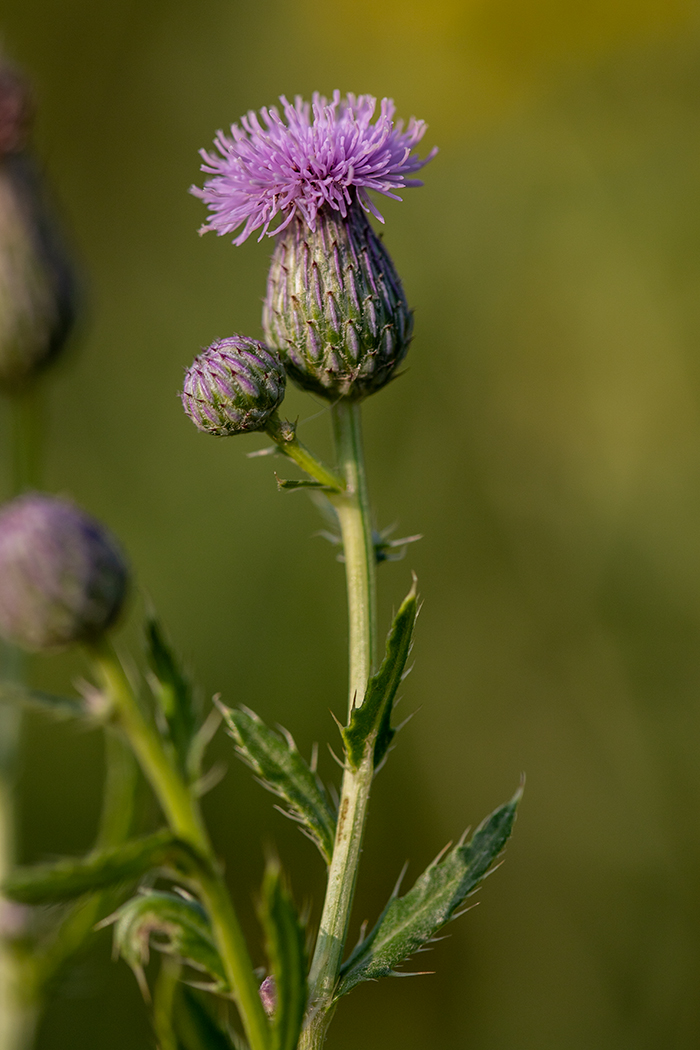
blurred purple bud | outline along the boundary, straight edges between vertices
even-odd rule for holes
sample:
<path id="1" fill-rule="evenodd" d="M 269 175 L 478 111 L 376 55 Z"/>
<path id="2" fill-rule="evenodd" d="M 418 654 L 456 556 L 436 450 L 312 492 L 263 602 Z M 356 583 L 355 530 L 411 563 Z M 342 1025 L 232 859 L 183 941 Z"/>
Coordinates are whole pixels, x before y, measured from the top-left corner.
<path id="1" fill-rule="evenodd" d="M 181 398 L 186 413 L 200 430 L 219 436 L 225 436 L 264 429 L 270 417 L 285 396 L 286 375 L 279 355 L 260 342 L 248 337 L 235 335 L 215 342 L 198 356 L 186 373 Z"/>
<path id="2" fill-rule="evenodd" d="M 259 991 L 260 997 L 267 1016 L 272 1016 L 275 1010 L 277 1000 L 275 978 L 271 974 L 265 978 L 260 986 Z"/>
<path id="3" fill-rule="evenodd" d="M 31 96 L 26 80 L 0 59 L 0 390 L 14 391 L 30 383 L 63 346 L 75 315 L 75 283 L 71 267 L 39 174 L 26 147 L 32 112 Z"/>
<path id="4" fill-rule="evenodd" d="M 18 71 L 9 66 L 0 66 L 0 156 L 19 151 L 24 147 L 30 128 L 33 115 L 33 103 L 28 82 Z"/>
<path id="5" fill-rule="evenodd" d="M 5 940 L 18 940 L 27 936 L 34 913 L 30 907 L 3 899 L 0 903 L 0 936 Z"/>
<path id="6" fill-rule="evenodd" d="M 114 623 L 121 609 L 127 588 L 128 574 L 124 558 L 116 542 L 101 524 L 68 501 L 44 494 L 31 493 L 12 500 L 0 510 L 0 634 L 11 642 L 29 650 L 48 651 L 76 643 L 94 641 Z"/>

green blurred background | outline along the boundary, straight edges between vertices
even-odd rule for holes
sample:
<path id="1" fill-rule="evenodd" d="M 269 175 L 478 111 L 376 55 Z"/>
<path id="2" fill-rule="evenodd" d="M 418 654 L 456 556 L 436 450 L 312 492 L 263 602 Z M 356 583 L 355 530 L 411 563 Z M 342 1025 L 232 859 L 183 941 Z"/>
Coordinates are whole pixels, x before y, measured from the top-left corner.
<path id="1" fill-rule="evenodd" d="M 394 96 L 401 115 L 424 117 L 441 152 L 425 173 L 426 186 L 385 207 L 387 241 L 417 315 L 408 373 L 366 405 L 368 462 L 379 524 L 426 535 L 403 562 L 380 570 L 382 624 L 417 572 L 425 602 L 403 708 L 417 713 L 376 784 L 353 927 L 379 912 L 406 857 L 414 878 L 445 843 L 508 797 L 525 770 L 528 788 L 506 863 L 480 893 L 481 902 L 421 964 L 438 975 L 366 986 L 341 1002 L 328 1050 L 575 1050 L 696 1048 L 700 1042 L 700 300 L 700 21 L 696 4 L 674 0 L 361 0 L 348 4 L 282 0 L 4 0 L 0 24 L 6 50 L 34 77 L 40 108 L 36 139 L 84 272 L 86 313 L 71 355 L 52 376 L 46 480 L 109 522 L 130 553 L 139 578 L 208 695 L 215 691 L 293 729 L 301 747 L 338 738 L 329 713 L 344 710 L 345 620 L 342 568 L 319 537 L 316 510 L 303 494 L 277 494 L 270 461 L 245 459 L 260 439 L 215 440 L 195 432 L 175 398 L 184 370 L 200 347 L 235 330 L 257 336 L 270 244 L 196 237 L 204 209 L 186 190 L 199 177 L 197 149 L 248 109 L 319 88 Z M 34 720 L 28 726 L 21 789 L 25 861 L 83 849 L 90 844 L 99 804 L 101 753 L 98 735 Z M 298 896 L 319 912 L 322 864 L 293 826 L 279 817 L 222 737 L 212 750 L 229 772 L 207 799 L 207 810 L 241 909 L 251 913 L 267 845 L 277 844 Z M 92 955 L 68 974 L 42 1028 L 39 1048 L 146 1048 L 151 1036 L 135 984 L 124 964 L 111 964 L 106 934 Z M 321 405 L 295 391 L 287 402 L 305 441 L 327 452 L 329 421 Z M 64 690 L 81 669 L 72 656 L 34 663 L 35 683 Z M 123 640 L 137 647 L 138 605 Z M 246 927 L 260 963 L 259 932 L 252 917 Z M 322 773 L 337 776 L 324 752 Z"/>

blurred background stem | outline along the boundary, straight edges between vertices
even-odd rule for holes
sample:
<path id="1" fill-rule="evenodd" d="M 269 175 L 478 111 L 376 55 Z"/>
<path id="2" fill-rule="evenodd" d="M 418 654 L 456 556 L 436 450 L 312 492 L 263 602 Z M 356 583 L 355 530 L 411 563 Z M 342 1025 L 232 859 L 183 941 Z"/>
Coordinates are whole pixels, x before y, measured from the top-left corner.
<path id="1" fill-rule="evenodd" d="M 175 1034 L 173 1022 L 174 1007 L 182 968 L 178 961 L 163 955 L 153 997 L 153 1021 L 159 1050 L 179 1050 L 180 1045 Z"/>
<path id="2" fill-rule="evenodd" d="M 24 971 L 12 942 L 14 904 L 0 899 L 0 1050 L 22 1050 L 32 1045 L 38 1010 L 27 993 Z M 11 445 L 9 455 L 11 466 L 11 496 L 16 496 L 29 489 L 38 488 L 41 456 L 41 396 L 38 384 L 33 383 L 26 389 L 12 394 L 7 399 L 10 417 Z M 22 728 L 22 712 L 18 705 L 0 703 L 0 885 L 16 863 L 17 850 L 15 790 Z M 26 660 L 20 650 L 0 641 L 0 683 L 23 684 Z"/>

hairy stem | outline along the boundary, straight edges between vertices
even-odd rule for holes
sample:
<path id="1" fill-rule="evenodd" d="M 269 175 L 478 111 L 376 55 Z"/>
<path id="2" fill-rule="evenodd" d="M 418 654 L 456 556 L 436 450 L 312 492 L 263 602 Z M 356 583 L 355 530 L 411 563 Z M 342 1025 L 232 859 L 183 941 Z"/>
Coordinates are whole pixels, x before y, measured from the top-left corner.
<path id="1" fill-rule="evenodd" d="M 264 1012 L 250 958 L 240 925 L 217 862 L 194 794 L 182 778 L 155 727 L 143 714 L 119 660 L 110 644 L 102 641 L 91 651 L 106 690 L 112 699 L 122 728 L 127 736 L 145 775 L 157 797 L 172 831 L 195 848 L 204 862 L 196 879 L 203 902 L 211 921 L 216 942 L 241 1018 L 251 1050 L 270 1050 L 270 1029 Z"/>
<path id="2" fill-rule="evenodd" d="M 360 405 L 342 401 L 333 407 L 334 431 L 339 464 L 345 483 L 345 491 L 330 496 L 340 522 L 345 560 L 349 622 L 349 718 L 354 707 L 362 703 L 374 662 L 375 646 L 375 559 L 362 444 Z M 345 945 L 356 882 L 373 772 L 372 758 L 370 754 L 357 771 L 346 766 L 342 783 L 337 830 L 319 933 L 310 973 L 310 1011 L 300 1044 L 300 1050 L 320 1050 L 334 1010 L 333 997 Z"/>

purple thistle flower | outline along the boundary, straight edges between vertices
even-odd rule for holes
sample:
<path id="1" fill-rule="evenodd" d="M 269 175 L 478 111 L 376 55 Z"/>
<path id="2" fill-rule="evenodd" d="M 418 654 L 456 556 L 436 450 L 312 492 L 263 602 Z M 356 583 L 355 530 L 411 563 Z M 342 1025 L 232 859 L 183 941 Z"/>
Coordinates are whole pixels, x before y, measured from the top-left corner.
<path id="1" fill-rule="evenodd" d="M 426 131 L 426 123 L 411 118 L 404 131 L 403 121 L 394 122 L 395 107 L 392 99 L 382 98 L 378 119 L 372 123 L 377 101 L 373 96 L 348 94 L 344 99 L 336 89 L 331 102 L 315 92 L 310 104 L 297 95 L 292 106 L 283 95 L 284 121 L 276 106 L 250 112 L 231 128 L 231 138 L 219 130 L 214 142 L 219 153 L 200 151 L 205 163 L 200 170 L 212 176 L 202 188 L 192 187 L 191 192 L 207 204 L 212 215 L 200 232 L 214 231 L 223 236 L 245 225 L 233 241 L 240 246 L 252 232 L 262 227 L 260 238 L 281 232 L 298 214 L 314 232 L 319 211 L 327 205 L 345 218 L 356 196 L 363 209 L 384 221 L 368 194 L 369 189 L 400 201 L 397 190 L 423 184 L 410 176 L 435 156 L 435 148 L 423 160 L 413 152 Z M 278 215 L 282 222 L 270 231 L 270 225 Z"/>

